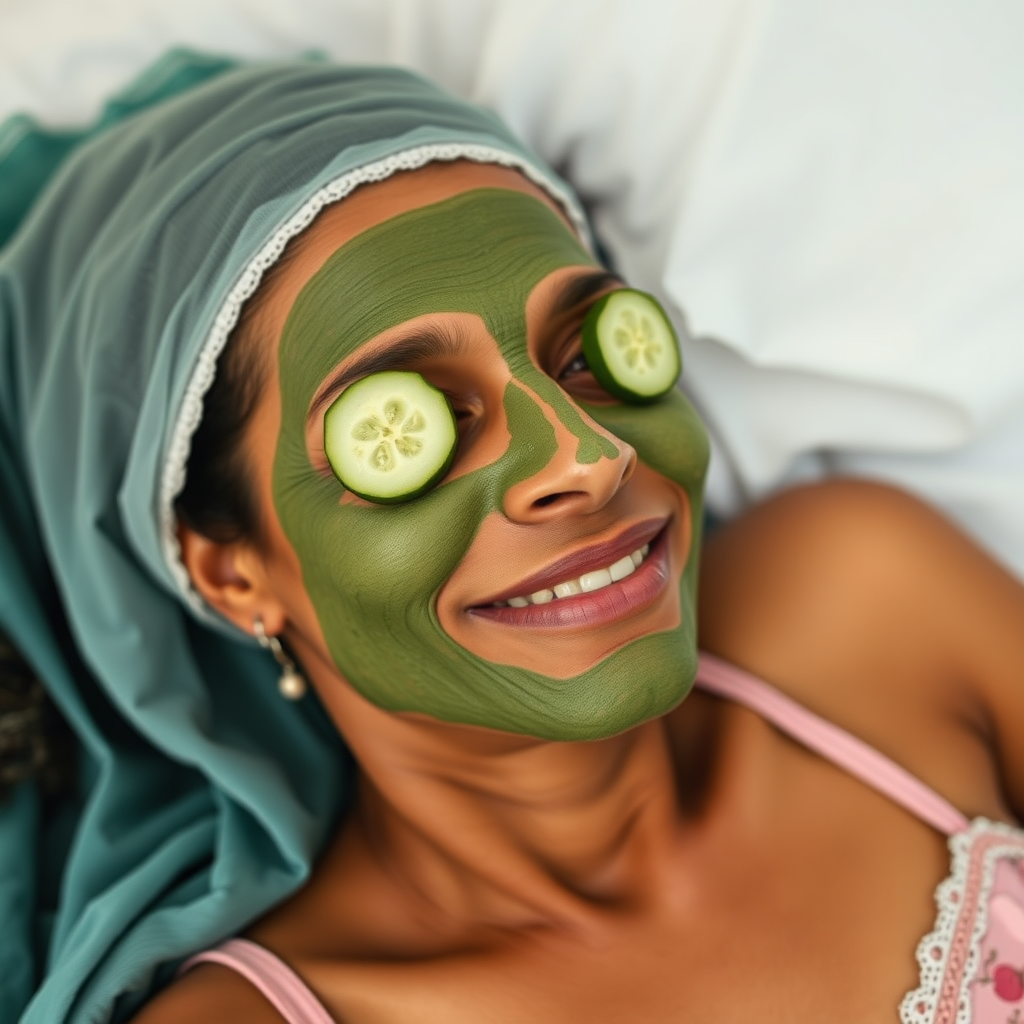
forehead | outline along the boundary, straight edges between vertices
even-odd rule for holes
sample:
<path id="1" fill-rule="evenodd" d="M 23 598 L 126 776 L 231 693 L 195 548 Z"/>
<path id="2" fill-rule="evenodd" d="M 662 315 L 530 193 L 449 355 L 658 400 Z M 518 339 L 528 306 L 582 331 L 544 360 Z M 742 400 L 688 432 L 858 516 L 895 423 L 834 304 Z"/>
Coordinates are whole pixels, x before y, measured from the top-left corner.
<path id="1" fill-rule="evenodd" d="M 279 359 L 280 370 L 307 400 L 329 373 L 368 342 L 427 314 L 467 313 L 479 318 L 510 364 L 525 357 L 527 299 L 537 284 L 562 268 L 594 264 L 561 218 L 545 203 L 519 189 L 473 187 L 440 200 L 407 210 L 371 226 L 332 253 L 304 286 L 289 312 L 281 337 Z"/>
<path id="2" fill-rule="evenodd" d="M 348 242 L 370 229 L 407 212 L 436 203 L 469 190 L 480 188 L 500 188 L 532 196 L 559 216 L 571 231 L 562 211 L 550 196 L 516 170 L 500 166 L 461 161 L 449 163 L 433 163 L 417 170 L 400 172 L 383 181 L 364 185 L 343 200 L 326 208 L 306 231 L 291 243 L 289 257 L 280 274 L 275 275 L 263 302 L 263 318 L 271 337 L 278 338 L 296 300 L 304 287 L 332 255 Z"/>

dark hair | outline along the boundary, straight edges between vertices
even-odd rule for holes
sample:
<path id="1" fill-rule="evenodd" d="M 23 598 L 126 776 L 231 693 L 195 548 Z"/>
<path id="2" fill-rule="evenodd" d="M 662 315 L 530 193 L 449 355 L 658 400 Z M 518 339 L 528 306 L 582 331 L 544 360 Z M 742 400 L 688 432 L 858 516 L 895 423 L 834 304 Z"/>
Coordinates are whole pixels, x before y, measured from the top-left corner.
<path id="1" fill-rule="evenodd" d="M 58 797 L 67 791 L 73 781 L 76 764 L 76 746 L 70 730 L 48 697 L 35 673 L 4 635 L 0 632 L 0 803 L 5 802 L 15 786 L 29 779 L 36 779 L 45 798 Z"/>
<path id="2" fill-rule="evenodd" d="M 244 436 L 268 379 L 272 342 L 265 305 L 277 279 L 293 259 L 298 246 L 289 244 L 261 283 L 255 295 L 247 301 L 217 365 L 215 380 L 204 398 L 202 420 L 192 439 L 184 488 L 176 500 L 174 510 L 180 522 L 201 535 L 221 544 L 245 540 L 257 542 L 262 535 L 259 506 L 251 486 L 251 470 L 245 457 Z"/>
<path id="3" fill-rule="evenodd" d="M 259 534 L 259 511 L 251 488 L 247 463 L 244 453 L 244 436 L 266 382 L 268 364 L 260 341 L 263 333 L 258 328 L 259 313 L 243 317 L 233 332 L 218 364 L 214 382 L 204 398 L 202 420 L 192 439 L 184 487 L 174 506 L 180 523 L 210 539 L 222 543 L 256 538 Z"/>

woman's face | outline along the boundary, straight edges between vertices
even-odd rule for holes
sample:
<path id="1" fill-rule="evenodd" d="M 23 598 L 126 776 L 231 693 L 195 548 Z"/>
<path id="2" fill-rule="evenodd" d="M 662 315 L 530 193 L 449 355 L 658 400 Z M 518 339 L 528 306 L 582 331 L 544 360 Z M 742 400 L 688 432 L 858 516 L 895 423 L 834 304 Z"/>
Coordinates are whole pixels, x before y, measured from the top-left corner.
<path id="1" fill-rule="evenodd" d="M 381 708 L 552 739 L 590 739 L 611 735 L 672 708 L 687 692 L 696 664 L 694 599 L 701 488 L 708 452 L 705 434 L 687 401 L 675 391 L 651 406 L 627 406 L 602 393 L 580 358 L 579 326 L 593 302 L 620 284 L 592 261 L 546 197 L 512 170 L 461 164 L 425 168 L 362 190 L 320 218 L 286 276 L 289 308 L 280 337 L 276 387 L 281 408 L 261 417 L 253 446 L 274 510 L 269 556 L 299 654 L 310 647 L 364 697 Z M 452 468 L 435 488 L 405 504 L 377 506 L 346 491 L 331 472 L 323 446 L 324 415 L 338 394 L 360 377 L 386 369 L 413 370 L 447 394 L 456 412 L 460 437 Z M 592 592 L 516 607 L 525 599 L 619 562 L 649 544 L 649 553 L 632 575 Z M 318 686 L 345 685 L 312 671 Z"/>

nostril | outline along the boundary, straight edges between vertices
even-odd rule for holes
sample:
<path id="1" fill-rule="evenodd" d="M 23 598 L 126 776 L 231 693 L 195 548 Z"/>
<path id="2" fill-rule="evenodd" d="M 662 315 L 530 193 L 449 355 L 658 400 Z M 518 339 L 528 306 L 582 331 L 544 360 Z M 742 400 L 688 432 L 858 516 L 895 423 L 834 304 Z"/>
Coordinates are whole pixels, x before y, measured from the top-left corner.
<path id="1" fill-rule="evenodd" d="M 545 509 L 551 506 L 565 503 L 577 499 L 589 504 L 592 499 L 585 490 L 557 490 L 553 494 L 540 496 L 530 503 L 530 508 L 539 509 Z"/>
<path id="2" fill-rule="evenodd" d="M 586 491 L 571 490 L 569 491 L 555 491 L 551 493 L 545 494 L 533 500 L 530 506 L 534 509 L 540 509 L 549 507 L 557 503 L 562 503 L 576 499 L 582 499 L 585 503 L 590 500 Z"/>
<path id="3" fill-rule="evenodd" d="M 546 507 L 554 503 L 559 499 L 560 495 L 559 493 L 555 493 L 542 496 L 533 502 L 534 507 L 541 508 Z"/>

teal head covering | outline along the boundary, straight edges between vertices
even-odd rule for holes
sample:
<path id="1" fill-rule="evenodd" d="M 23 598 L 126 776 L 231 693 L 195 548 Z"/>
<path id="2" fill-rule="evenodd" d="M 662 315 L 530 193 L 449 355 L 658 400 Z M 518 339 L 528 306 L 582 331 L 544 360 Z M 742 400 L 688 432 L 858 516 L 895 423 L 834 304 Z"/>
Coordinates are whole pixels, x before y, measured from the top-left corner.
<path id="1" fill-rule="evenodd" d="M 242 67 L 177 52 L 153 69 L 88 132 L 48 136 L 19 121 L 0 137 L 0 282 L 0 625 L 40 675 L 80 742 L 75 794 L 54 809 L 25 783 L 0 810 L 0 1020 L 47 1023 L 122 1020 L 189 953 L 230 935 L 300 886 L 344 805 L 350 768 L 340 741 L 313 699 L 284 707 L 269 658 L 202 607 L 184 577 L 174 539 L 172 505 L 183 484 L 189 446 L 222 348 L 245 302 L 289 239 L 358 185 L 436 160 L 469 159 L 519 167 L 560 201 L 582 232 L 582 219 L 565 189 L 492 118 L 398 69 L 334 67 L 316 60 Z"/>

